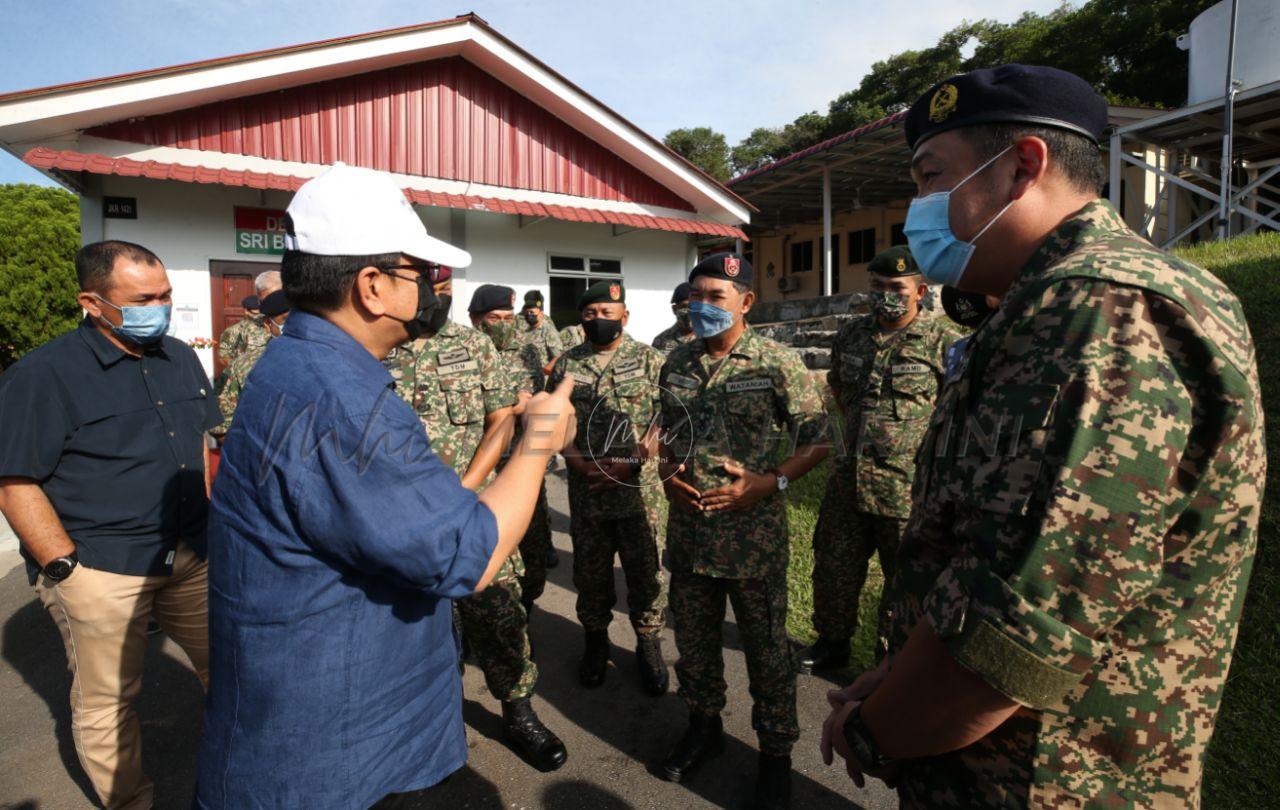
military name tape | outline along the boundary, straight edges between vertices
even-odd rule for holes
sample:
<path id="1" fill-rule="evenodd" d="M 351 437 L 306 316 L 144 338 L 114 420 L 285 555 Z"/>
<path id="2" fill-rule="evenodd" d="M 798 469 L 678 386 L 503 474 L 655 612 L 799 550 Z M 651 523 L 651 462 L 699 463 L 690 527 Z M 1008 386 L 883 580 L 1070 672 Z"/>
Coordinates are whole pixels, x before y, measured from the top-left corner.
<path id="1" fill-rule="evenodd" d="M 730 393 L 771 389 L 772 387 L 772 380 L 768 378 L 757 378 L 759 379 L 740 380 L 732 381 L 725 383 L 725 390 Z"/>
<path id="2" fill-rule="evenodd" d="M 895 375 L 904 374 L 915 374 L 928 373 L 930 369 L 929 365 L 918 363 L 906 363 L 904 364 L 898 364 L 891 366 L 891 373 Z"/>
<path id="3" fill-rule="evenodd" d="M 684 388 L 692 389 L 696 389 L 700 387 L 700 383 L 697 379 L 678 374 L 672 373 L 667 378 L 668 382 L 672 385 Z"/>
<path id="4" fill-rule="evenodd" d="M 452 363 L 448 365 L 441 365 L 438 369 L 438 374 L 442 376 L 451 375 L 478 369 L 478 364 L 473 360 L 467 360 L 465 361 Z"/>

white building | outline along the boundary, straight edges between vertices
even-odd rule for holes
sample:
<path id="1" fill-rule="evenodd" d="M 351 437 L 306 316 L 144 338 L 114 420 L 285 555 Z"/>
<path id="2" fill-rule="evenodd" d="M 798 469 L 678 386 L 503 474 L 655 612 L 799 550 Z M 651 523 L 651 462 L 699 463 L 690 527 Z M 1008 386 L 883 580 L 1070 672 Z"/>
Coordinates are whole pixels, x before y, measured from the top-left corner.
<path id="1" fill-rule="evenodd" d="M 163 258 L 175 289 L 174 335 L 185 340 L 212 339 L 243 314 L 238 302 L 252 291 L 252 276 L 277 264 L 282 245 L 279 217 L 297 186 L 337 160 L 394 173 L 433 234 L 470 250 L 474 264 L 455 275 L 453 318 L 464 322 L 472 288 L 484 282 L 543 292 L 553 317 L 562 325 L 575 320 L 574 301 L 591 279 L 620 278 L 627 285 L 631 335 L 646 341 L 670 324 L 669 295 L 694 262 L 698 235 L 740 238 L 753 210 L 749 204 L 471 15 L 445 21 L 0 96 L 0 146 L 80 195 L 83 240 L 122 239 L 146 245 Z M 200 356 L 213 372 L 213 351 L 203 348 Z"/>

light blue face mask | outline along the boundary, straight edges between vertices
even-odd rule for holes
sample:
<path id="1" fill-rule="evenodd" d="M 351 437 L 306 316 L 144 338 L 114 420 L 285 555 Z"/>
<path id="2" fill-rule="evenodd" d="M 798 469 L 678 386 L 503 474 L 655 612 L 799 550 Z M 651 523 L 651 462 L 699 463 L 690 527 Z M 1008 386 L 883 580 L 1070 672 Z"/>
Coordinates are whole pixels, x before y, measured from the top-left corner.
<path id="1" fill-rule="evenodd" d="M 732 327 L 735 321 L 734 314 L 724 309 L 712 304 L 700 301 L 689 301 L 688 312 L 690 323 L 695 334 L 702 338 L 713 337 L 722 333 Z"/>
<path id="2" fill-rule="evenodd" d="M 166 333 L 169 326 L 172 306 L 170 304 L 142 306 L 118 306 L 95 294 L 99 301 L 121 312 L 122 324 L 117 326 L 103 319 L 116 335 L 137 345 L 149 345 L 158 342 Z"/>
<path id="3" fill-rule="evenodd" d="M 984 163 L 963 179 L 949 191 L 934 193 L 911 201 L 904 228 L 909 247 L 924 276 L 931 282 L 956 287 L 974 253 L 976 242 L 1016 201 L 1010 201 L 968 242 L 961 242 L 950 229 L 949 208 L 951 194 L 1014 147 L 1011 145 Z"/>

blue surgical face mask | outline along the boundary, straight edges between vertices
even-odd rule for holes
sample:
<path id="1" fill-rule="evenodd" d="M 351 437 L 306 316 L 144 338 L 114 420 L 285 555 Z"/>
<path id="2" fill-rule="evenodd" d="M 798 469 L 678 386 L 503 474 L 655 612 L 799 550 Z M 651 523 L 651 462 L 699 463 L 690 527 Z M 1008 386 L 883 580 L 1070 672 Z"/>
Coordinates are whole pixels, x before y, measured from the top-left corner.
<path id="1" fill-rule="evenodd" d="M 688 308 L 689 319 L 694 333 L 701 338 L 713 337 L 722 333 L 732 327 L 735 321 L 735 314 L 710 303 L 699 301 L 690 301 Z"/>
<path id="2" fill-rule="evenodd" d="M 116 335 L 138 345 L 149 345 L 158 342 L 168 331 L 172 308 L 170 304 L 142 306 L 118 306 L 95 294 L 99 301 L 121 312 L 122 324 L 117 326 L 103 319 Z"/>
<path id="3" fill-rule="evenodd" d="M 961 242 L 951 230 L 949 220 L 950 195 L 1014 147 L 1010 146 L 984 163 L 963 179 L 949 191 L 934 193 L 911 201 L 904 229 L 910 250 L 926 279 L 937 284 L 955 286 L 962 276 L 975 250 L 976 241 L 1007 211 L 1014 201 L 1008 203 L 968 242 Z"/>

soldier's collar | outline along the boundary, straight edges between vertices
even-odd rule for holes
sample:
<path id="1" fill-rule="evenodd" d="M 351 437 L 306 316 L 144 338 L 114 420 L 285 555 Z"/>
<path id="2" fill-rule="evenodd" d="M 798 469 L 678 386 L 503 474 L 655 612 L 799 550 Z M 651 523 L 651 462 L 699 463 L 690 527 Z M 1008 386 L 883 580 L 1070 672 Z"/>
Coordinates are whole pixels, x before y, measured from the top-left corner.
<path id="1" fill-rule="evenodd" d="M 1051 232 L 1020 272 L 1005 295 L 1006 299 L 1033 279 L 1066 257 L 1095 242 L 1131 232 L 1115 208 L 1107 200 L 1095 199 L 1085 205 Z"/>

